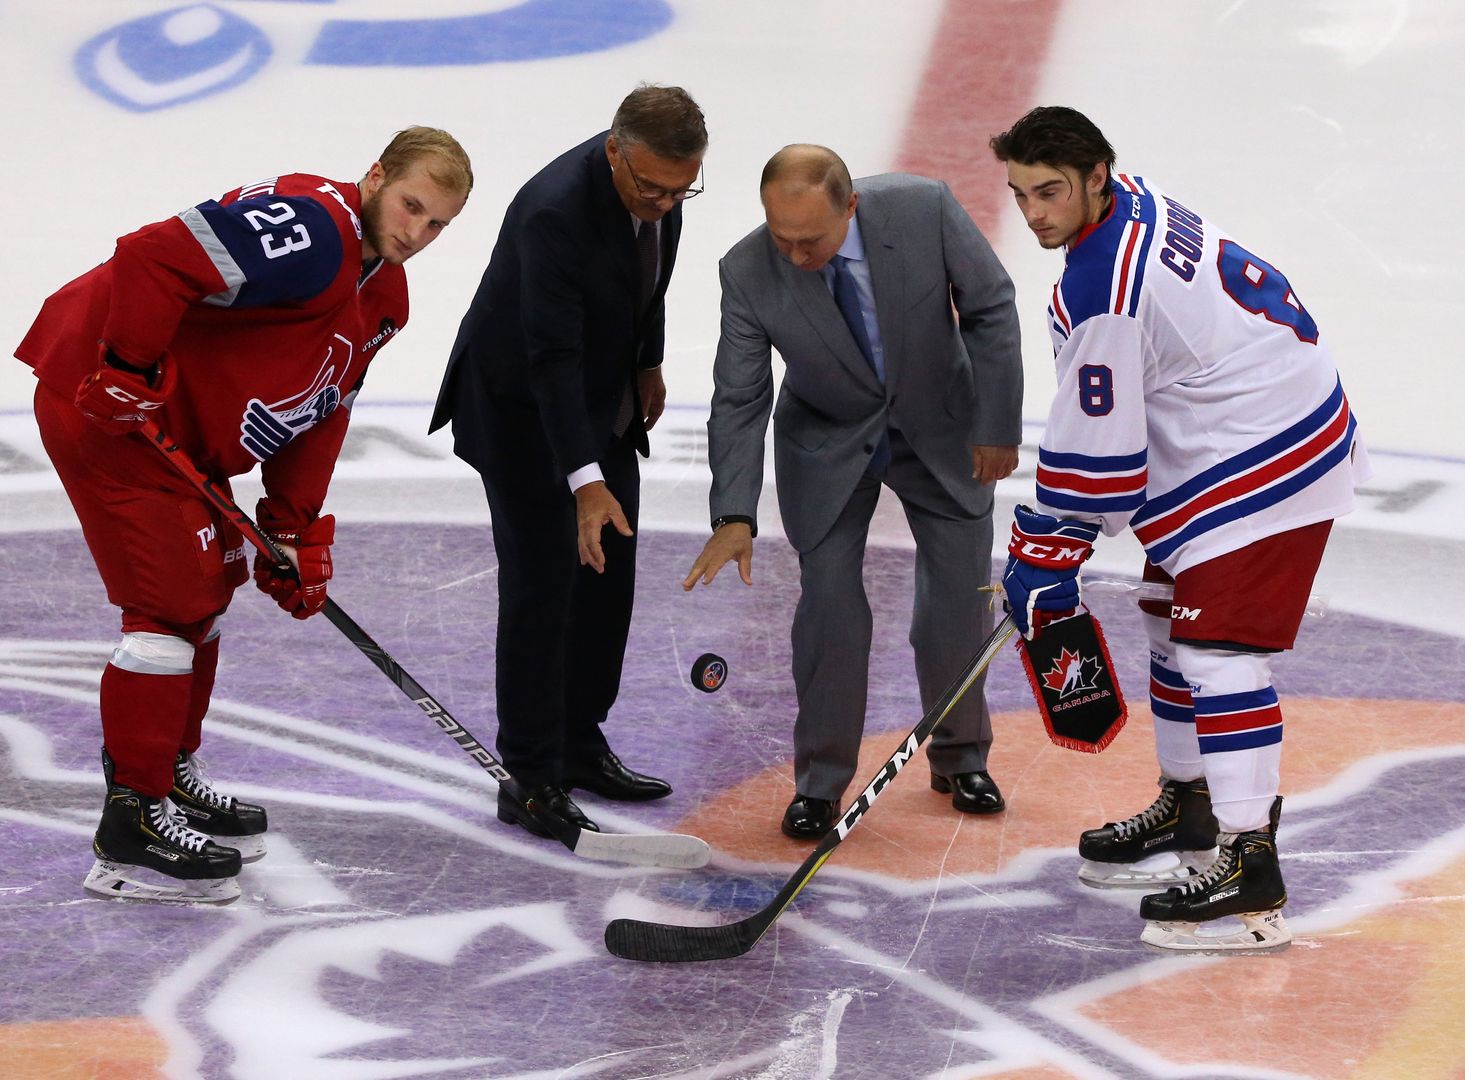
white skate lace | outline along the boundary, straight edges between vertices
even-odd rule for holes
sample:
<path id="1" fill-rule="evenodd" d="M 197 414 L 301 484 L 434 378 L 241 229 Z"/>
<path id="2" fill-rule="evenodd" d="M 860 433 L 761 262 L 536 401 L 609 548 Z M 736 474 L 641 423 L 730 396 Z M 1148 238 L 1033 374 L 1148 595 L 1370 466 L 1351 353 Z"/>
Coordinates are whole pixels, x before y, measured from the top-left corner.
<path id="1" fill-rule="evenodd" d="M 1116 839 L 1125 840 L 1129 835 L 1138 833 L 1151 829 L 1167 816 L 1175 806 L 1175 793 L 1172 787 L 1166 786 L 1152 805 L 1145 810 L 1124 821 L 1115 823 L 1114 828 Z"/>
<path id="2" fill-rule="evenodd" d="M 213 787 L 206 773 L 206 763 L 201 759 L 193 755 L 188 755 L 177 770 L 180 785 L 190 796 L 216 809 L 227 811 L 231 809 L 234 802 L 233 797 L 224 795 Z"/>
<path id="3" fill-rule="evenodd" d="M 172 843 L 191 851 L 200 852 L 208 841 L 208 837 L 188 827 L 184 816 L 169 799 L 164 798 L 154 803 L 150 809 L 150 823 L 160 836 Z"/>
<path id="4" fill-rule="evenodd" d="M 1230 875 L 1235 865 L 1234 843 L 1239 834 L 1220 833 L 1217 838 L 1218 852 L 1214 862 L 1202 872 L 1186 881 L 1179 887 L 1187 894 L 1204 892 Z"/>

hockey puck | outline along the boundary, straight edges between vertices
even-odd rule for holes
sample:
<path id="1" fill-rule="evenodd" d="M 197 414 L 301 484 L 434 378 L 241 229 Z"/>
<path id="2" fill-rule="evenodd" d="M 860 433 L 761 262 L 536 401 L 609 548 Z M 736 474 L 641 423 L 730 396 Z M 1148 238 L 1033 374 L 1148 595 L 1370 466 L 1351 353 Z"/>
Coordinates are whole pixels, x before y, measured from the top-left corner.
<path id="1" fill-rule="evenodd" d="M 692 684 L 698 689 L 706 693 L 716 692 L 727 679 L 728 670 L 726 660 L 715 654 L 707 653 L 700 656 L 694 663 L 691 673 Z"/>

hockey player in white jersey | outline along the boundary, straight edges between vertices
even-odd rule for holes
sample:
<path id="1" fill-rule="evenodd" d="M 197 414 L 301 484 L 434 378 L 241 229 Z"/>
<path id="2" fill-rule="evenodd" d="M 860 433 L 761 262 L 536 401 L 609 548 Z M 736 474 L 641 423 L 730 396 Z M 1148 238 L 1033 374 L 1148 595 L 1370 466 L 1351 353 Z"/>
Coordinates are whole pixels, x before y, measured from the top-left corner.
<path id="1" fill-rule="evenodd" d="M 1277 854 L 1282 716 L 1272 684 L 1269 658 L 1294 642 L 1333 519 L 1352 509 L 1354 488 L 1369 472 L 1335 365 L 1315 323 L 1280 270 L 1141 176 L 1114 173 L 1115 151 L 1092 121 L 1070 108 L 1040 106 L 990 142 L 1025 220 L 1044 248 L 1066 250 L 1065 265 L 1048 309 L 1059 383 L 1040 445 L 1035 506 L 1017 508 L 1004 584 L 1009 607 L 1026 637 L 1075 611 L 1081 600 L 1079 570 L 1098 534 L 1131 528 L 1146 550 L 1145 580 L 1174 582 L 1173 604 L 1142 601 L 1151 654 L 1151 701 L 1161 778 L 1159 796 L 1147 810 L 1082 834 L 1083 879 L 1094 886 L 1164 888 L 1142 898 L 1143 941 L 1168 949 L 1256 949 L 1283 946 L 1292 938 L 1281 913 L 1286 896 Z"/>

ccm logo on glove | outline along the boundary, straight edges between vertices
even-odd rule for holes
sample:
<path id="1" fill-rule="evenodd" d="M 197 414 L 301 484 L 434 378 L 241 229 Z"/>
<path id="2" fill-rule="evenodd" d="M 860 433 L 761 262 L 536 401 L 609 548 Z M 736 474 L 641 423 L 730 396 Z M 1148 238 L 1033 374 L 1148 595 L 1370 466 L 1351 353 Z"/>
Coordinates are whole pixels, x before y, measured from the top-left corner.
<path id="1" fill-rule="evenodd" d="M 296 619 L 305 619 L 323 609 L 327 599 L 327 584 L 333 574 L 330 546 L 334 541 L 334 515 L 324 515 L 298 529 L 285 525 L 274 512 L 268 496 L 258 503 L 257 520 L 263 532 L 292 559 L 294 566 L 287 571 L 262 552 L 256 554 L 253 574 L 256 586 Z"/>
<path id="2" fill-rule="evenodd" d="M 119 358 L 103 345 L 98 369 L 81 381 L 74 399 L 76 407 L 90 420 L 108 434 L 121 435 L 131 432 L 148 419 L 148 414 L 163 407 L 176 384 L 176 370 L 166 356 L 147 368 L 137 368 Z"/>

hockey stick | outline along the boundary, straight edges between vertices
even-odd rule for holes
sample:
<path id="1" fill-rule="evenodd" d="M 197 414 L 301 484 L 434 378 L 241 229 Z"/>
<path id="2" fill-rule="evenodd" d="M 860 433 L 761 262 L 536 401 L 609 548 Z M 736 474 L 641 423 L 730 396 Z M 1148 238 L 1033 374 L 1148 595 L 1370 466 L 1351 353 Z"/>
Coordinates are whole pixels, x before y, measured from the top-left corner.
<path id="1" fill-rule="evenodd" d="M 713 926 L 686 926 L 627 919 L 613 920 L 605 930 L 605 945 L 612 954 L 622 958 L 651 962 L 689 962 L 732 958 L 750 951 L 866 814 L 873 803 L 989 665 L 1000 648 L 1016 630 L 1010 615 L 1004 618 L 953 683 L 914 728 L 865 789 L 767 906 L 753 915 L 736 923 Z"/>
<path id="2" fill-rule="evenodd" d="M 707 864 L 711 848 L 701 838 L 680 834 L 606 834 L 585 830 L 547 809 L 507 772 L 504 766 L 335 602 L 328 598 L 323 610 L 327 619 L 473 760 L 499 783 L 501 788 L 528 808 L 539 822 L 570 851 L 585 858 L 647 866 L 694 868 Z M 203 474 L 169 436 L 150 420 L 142 422 L 142 433 L 163 456 L 258 549 L 274 562 L 277 573 L 294 577 L 296 570 L 284 553 L 216 483 Z"/>
<path id="3" fill-rule="evenodd" d="M 1082 579 L 1082 592 L 1087 595 L 1105 597 L 1131 597 L 1138 601 L 1147 600 L 1165 602 L 1174 601 L 1174 583 L 1152 581 L 1128 582 L 1106 579 Z M 1310 617 L 1323 618 L 1329 610 L 1328 597 L 1317 594 L 1309 594 L 1304 614 Z M 1000 595 L 1004 592 L 1000 583 L 981 587 L 980 591 Z"/>
<path id="4" fill-rule="evenodd" d="M 1084 593 L 1097 596 L 1133 597 L 1137 601 L 1150 600 L 1170 603 L 1174 597 L 1174 584 L 1166 582 L 1143 581 L 1135 583 L 1101 579 L 1083 581 L 1082 586 Z M 1325 617 L 1329 604 L 1327 597 L 1316 594 L 1309 594 L 1304 614 L 1311 617 Z M 994 591 L 1000 591 L 1001 586 L 996 586 Z"/>

